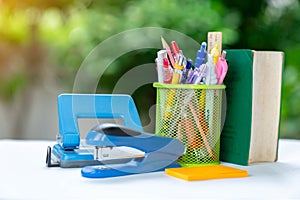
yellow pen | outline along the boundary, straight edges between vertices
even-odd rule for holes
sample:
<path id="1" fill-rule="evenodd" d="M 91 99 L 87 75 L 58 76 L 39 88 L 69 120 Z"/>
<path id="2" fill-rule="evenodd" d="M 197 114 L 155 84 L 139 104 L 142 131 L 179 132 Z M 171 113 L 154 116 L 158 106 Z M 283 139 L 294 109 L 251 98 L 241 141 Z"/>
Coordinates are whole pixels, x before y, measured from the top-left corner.
<path id="1" fill-rule="evenodd" d="M 182 71 L 184 67 L 183 64 L 183 56 L 181 55 L 179 55 L 178 62 L 177 60 L 174 66 L 174 70 L 172 80 L 172 84 L 176 84 L 180 83 L 180 80 L 182 75 Z"/>
<path id="2" fill-rule="evenodd" d="M 174 89 L 170 89 L 168 93 L 168 97 L 167 97 L 165 109 L 164 116 L 164 121 L 165 121 L 163 129 L 166 130 L 169 128 L 170 128 L 170 121 L 172 113 L 171 111 L 173 108 L 174 100 L 176 92 Z M 171 84 L 176 84 L 180 83 L 180 80 L 182 75 L 182 71 L 184 67 L 183 64 L 183 56 L 181 55 L 179 55 L 178 60 L 175 64 L 174 67 L 173 75 Z"/>
<path id="3" fill-rule="evenodd" d="M 220 56 L 219 48 L 217 44 L 216 44 L 214 48 L 212 49 L 210 53 L 213 54 L 213 60 L 215 67 L 217 62 L 218 60 L 218 59 Z"/>

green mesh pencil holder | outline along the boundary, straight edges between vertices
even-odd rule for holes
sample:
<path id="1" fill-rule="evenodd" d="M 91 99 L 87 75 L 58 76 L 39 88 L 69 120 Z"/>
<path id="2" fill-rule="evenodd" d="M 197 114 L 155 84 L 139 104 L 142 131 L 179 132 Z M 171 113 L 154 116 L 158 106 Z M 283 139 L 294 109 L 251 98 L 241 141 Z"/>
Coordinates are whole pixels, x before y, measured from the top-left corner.
<path id="1" fill-rule="evenodd" d="M 221 119 L 222 93 L 225 89 L 225 85 L 204 85 L 182 84 L 166 84 L 154 83 L 153 86 L 157 89 L 156 112 L 156 123 L 155 132 L 157 135 L 176 138 L 180 140 L 185 145 L 186 151 L 177 161 L 183 166 L 189 166 L 208 165 L 219 164 L 220 137 L 221 129 Z"/>

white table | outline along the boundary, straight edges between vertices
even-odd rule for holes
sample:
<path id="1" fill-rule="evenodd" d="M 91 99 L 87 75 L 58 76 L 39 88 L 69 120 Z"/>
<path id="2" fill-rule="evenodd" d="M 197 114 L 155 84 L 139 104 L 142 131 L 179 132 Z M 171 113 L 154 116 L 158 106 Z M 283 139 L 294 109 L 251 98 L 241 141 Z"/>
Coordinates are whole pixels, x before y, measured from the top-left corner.
<path id="1" fill-rule="evenodd" d="M 254 164 L 250 166 L 242 166 L 223 163 L 223 164 L 247 170 L 250 176 L 246 178 L 223 179 L 202 181 L 189 182 L 171 177 L 161 172 L 152 173 L 105 179 L 90 179 L 81 177 L 80 168 L 74 169 L 50 168 L 45 167 L 46 147 L 49 145 L 54 145 L 53 141 L 32 141 L 0 140 L 0 199 L 99 199 L 193 199 L 222 198 L 239 199 L 243 198 L 254 199 L 300 199 L 300 141 L 294 140 L 280 140 L 279 147 L 279 158 L 277 163 L 266 163 Z"/>

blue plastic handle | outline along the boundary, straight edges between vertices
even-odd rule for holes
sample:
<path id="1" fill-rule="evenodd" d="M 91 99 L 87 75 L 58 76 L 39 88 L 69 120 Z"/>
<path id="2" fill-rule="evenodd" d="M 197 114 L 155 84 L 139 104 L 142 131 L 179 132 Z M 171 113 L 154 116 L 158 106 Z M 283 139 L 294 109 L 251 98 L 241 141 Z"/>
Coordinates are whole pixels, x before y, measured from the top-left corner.
<path id="1" fill-rule="evenodd" d="M 162 167 L 155 170 L 149 171 L 139 172 L 135 172 L 134 173 L 136 166 L 130 165 L 123 165 L 122 167 L 118 166 L 110 166 L 104 165 L 106 166 L 101 165 L 95 166 L 89 166 L 82 168 L 81 173 L 83 177 L 90 178 L 106 178 L 117 177 L 121 176 L 132 175 L 142 173 L 155 172 L 159 171 L 163 171 L 167 168 L 177 168 L 182 167 L 176 162 L 171 163 L 171 164 L 163 166 Z"/>
<path id="2" fill-rule="evenodd" d="M 65 149 L 74 149 L 79 147 L 80 141 L 80 134 L 77 122 L 78 118 L 121 118 L 123 121 L 125 126 L 141 131 L 143 131 L 142 125 L 135 105 L 133 99 L 128 95 L 119 95 L 115 94 L 111 95 L 103 94 L 62 94 L 58 96 L 58 109 L 59 129 L 59 133 L 61 137 L 60 145 Z"/>
<path id="3" fill-rule="evenodd" d="M 134 174 L 151 172 L 164 170 L 167 166 L 168 168 L 181 166 L 175 162 L 183 153 L 185 149 L 183 144 L 178 139 L 158 136 L 156 135 L 143 132 L 138 133 L 136 130 L 131 130 L 126 127 L 118 125 L 111 125 L 112 129 L 114 133 L 108 133 L 104 130 L 109 130 L 109 125 L 104 124 L 97 126 L 101 128 L 94 128 L 86 135 L 86 144 L 93 146 L 109 146 L 113 147 L 118 146 L 125 146 L 135 148 L 145 152 L 144 158 L 139 158 L 133 159 L 127 163 L 101 166 L 92 166 L 83 168 L 81 172 L 83 177 L 97 178 L 101 178 L 119 176 Z M 118 134 L 115 132 L 115 128 L 119 128 L 122 133 Z"/>

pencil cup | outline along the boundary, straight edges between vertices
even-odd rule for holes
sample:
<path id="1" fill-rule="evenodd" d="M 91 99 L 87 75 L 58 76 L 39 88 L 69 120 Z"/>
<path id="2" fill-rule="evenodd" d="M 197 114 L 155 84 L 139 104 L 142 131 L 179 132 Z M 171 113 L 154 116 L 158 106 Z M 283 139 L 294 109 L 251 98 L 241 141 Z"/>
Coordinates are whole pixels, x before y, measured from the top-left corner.
<path id="1" fill-rule="evenodd" d="M 189 166 L 208 165 L 219 164 L 220 137 L 221 129 L 221 119 L 222 93 L 225 89 L 225 85 L 204 85 L 182 84 L 166 84 L 154 83 L 153 86 L 157 89 L 156 112 L 156 125 L 155 130 L 156 134 L 161 136 L 177 138 L 185 145 L 186 151 L 178 160 L 181 165 L 186 167 Z"/>

